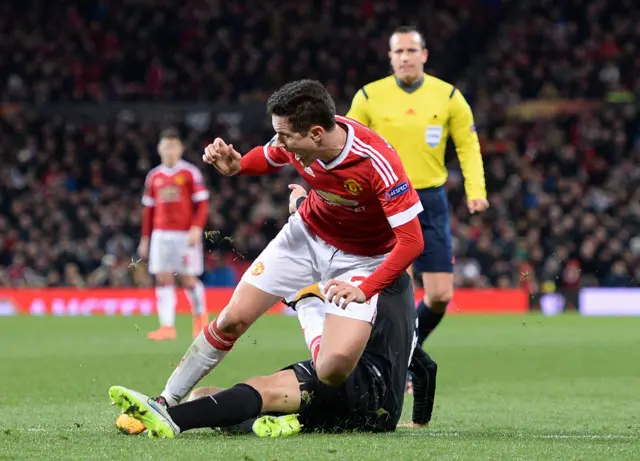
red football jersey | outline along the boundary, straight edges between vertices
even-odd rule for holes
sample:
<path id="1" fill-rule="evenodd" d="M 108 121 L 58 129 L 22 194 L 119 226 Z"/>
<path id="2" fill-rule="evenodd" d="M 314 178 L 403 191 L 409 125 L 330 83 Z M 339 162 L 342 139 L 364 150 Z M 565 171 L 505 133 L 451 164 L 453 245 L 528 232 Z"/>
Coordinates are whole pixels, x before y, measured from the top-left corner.
<path id="1" fill-rule="evenodd" d="M 181 160 L 172 168 L 160 165 L 152 169 L 147 175 L 145 182 L 145 189 L 142 203 L 146 206 L 154 207 L 152 230 L 188 231 L 193 224 L 194 212 L 194 204 L 209 199 L 209 192 L 205 187 L 202 175 L 196 166 L 188 162 Z"/>
<path id="2" fill-rule="evenodd" d="M 361 256 L 374 256 L 389 253 L 394 246 L 396 239 L 392 228 L 405 224 L 418 215 L 423 209 L 417 193 L 409 181 L 398 155 L 392 146 L 377 133 L 349 118 L 337 116 L 336 121 L 347 129 L 347 141 L 340 155 L 328 164 L 318 160 L 306 169 L 292 154 L 281 147 L 274 147 L 271 142 L 264 146 L 264 153 L 271 167 L 280 167 L 290 162 L 313 189 L 299 209 L 302 218 L 312 231 L 326 242 L 343 251 Z"/>

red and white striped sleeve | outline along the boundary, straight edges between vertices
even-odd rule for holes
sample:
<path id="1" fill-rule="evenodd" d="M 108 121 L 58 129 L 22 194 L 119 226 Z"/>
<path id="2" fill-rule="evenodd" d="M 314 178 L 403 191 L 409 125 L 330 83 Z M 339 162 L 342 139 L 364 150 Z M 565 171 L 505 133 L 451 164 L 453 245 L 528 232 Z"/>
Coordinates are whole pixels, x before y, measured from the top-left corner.
<path id="1" fill-rule="evenodd" d="M 269 165 L 276 168 L 280 168 L 291 162 L 290 159 L 283 148 L 275 146 L 276 140 L 276 136 L 274 136 L 268 143 L 263 146 L 263 151 Z"/>
<path id="2" fill-rule="evenodd" d="M 389 146 L 381 144 L 375 147 L 362 141 L 356 136 L 352 148 L 358 154 L 369 158 L 373 169 L 372 186 L 381 204 L 388 221 L 392 229 L 405 224 L 417 216 L 423 208 L 417 193 L 410 182 L 399 157 L 395 151 Z"/>
<path id="3" fill-rule="evenodd" d="M 246 175 L 261 175 L 275 172 L 290 162 L 290 158 L 283 148 L 275 146 L 275 137 L 263 146 L 255 147 L 241 158 L 241 169 L 239 174 Z"/>
<path id="4" fill-rule="evenodd" d="M 144 187 L 144 191 L 142 199 L 142 204 L 147 207 L 155 207 L 155 195 L 153 183 L 153 180 L 155 176 L 155 168 L 154 170 L 149 171 L 145 179 Z"/>
<path id="5" fill-rule="evenodd" d="M 368 299 L 385 288 L 409 267 L 414 259 L 423 251 L 424 242 L 420 224 L 417 217 L 423 208 L 417 193 L 409 181 L 407 177 L 399 157 L 392 147 L 381 141 L 376 147 L 365 143 L 355 137 L 352 149 L 359 155 L 369 157 L 372 167 L 372 186 L 381 204 L 388 221 L 394 232 L 396 243 L 393 249 L 382 263 L 359 287 Z"/>
<path id="6" fill-rule="evenodd" d="M 192 193 L 191 197 L 193 202 L 195 203 L 203 201 L 208 200 L 210 196 L 209 192 L 206 187 L 203 176 L 200 170 L 194 165 L 190 165 L 188 169 L 192 177 Z"/>

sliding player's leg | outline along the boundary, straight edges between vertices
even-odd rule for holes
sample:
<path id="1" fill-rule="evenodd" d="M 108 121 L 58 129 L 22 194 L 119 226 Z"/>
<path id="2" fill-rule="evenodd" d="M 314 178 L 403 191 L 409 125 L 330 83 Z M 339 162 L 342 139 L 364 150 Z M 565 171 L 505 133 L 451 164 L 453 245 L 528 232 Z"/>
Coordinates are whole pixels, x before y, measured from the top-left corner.
<path id="1" fill-rule="evenodd" d="M 295 414 L 300 408 L 301 398 L 300 383 L 293 370 L 289 369 L 280 371 L 271 376 L 250 378 L 245 383 L 241 383 L 212 395 L 169 407 L 141 393 L 119 386 L 112 387 L 109 392 L 112 401 L 128 415 L 141 421 L 149 431 L 151 437 L 172 438 L 185 431 L 198 428 L 235 426 L 265 413 Z M 289 430 L 292 434 L 301 431 L 294 417 L 289 419 L 292 425 Z"/>
<path id="2" fill-rule="evenodd" d="M 245 273 L 227 305 L 216 319 L 207 326 L 197 337 L 167 382 L 162 396 L 170 407 L 183 400 L 198 382 L 219 364 L 231 349 L 239 337 L 262 315 L 283 298 L 291 298 L 301 289 L 313 283 L 316 277 L 308 243 L 308 235 L 301 222 L 292 218 Z"/>
<path id="3" fill-rule="evenodd" d="M 220 363 L 232 348 L 236 341 L 252 323 L 280 300 L 280 296 L 274 295 L 264 291 L 242 280 L 235 290 L 230 301 L 218 317 L 199 333 L 168 380 L 164 390 L 161 395 L 166 401 L 169 406 L 175 405 L 185 398 L 196 384 Z"/>

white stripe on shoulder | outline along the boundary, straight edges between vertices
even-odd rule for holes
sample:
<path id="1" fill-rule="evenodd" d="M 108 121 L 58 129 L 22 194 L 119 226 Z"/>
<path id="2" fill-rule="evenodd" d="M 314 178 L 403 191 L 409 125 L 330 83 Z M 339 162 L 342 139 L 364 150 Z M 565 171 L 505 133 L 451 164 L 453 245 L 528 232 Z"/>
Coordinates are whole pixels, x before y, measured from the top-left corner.
<path id="1" fill-rule="evenodd" d="M 392 183 L 390 181 L 388 175 L 383 172 L 377 163 L 373 160 L 369 154 L 362 152 L 358 150 L 359 148 L 354 145 L 352 148 L 352 152 L 362 157 L 367 158 L 370 160 L 373 167 L 377 172 L 382 179 L 384 183 L 386 188 L 390 187 Z"/>
<path id="2" fill-rule="evenodd" d="M 181 168 L 186 170 L 190 172 L 196 182 L 201 182 L 203 178 L 202 179 L 202 174 L 200 170 L 195 164 L 188 162 L 184 160 L 181 160 L 180 165 Z"/>
<path id="3" fill-rule="evenodd" d="M 391 183 L 395 183 L 398 179 L 398 177 L 392 167 L 388 160 L 377 150 L 370 145 L 365 143 L 356 136 L 354 139 L 354 146 L 358 146 L 364 151 L 370 154 L 373 160 L 375 160 L 380 165 L 382 170 L 388 173 L 391 179 Z"/>

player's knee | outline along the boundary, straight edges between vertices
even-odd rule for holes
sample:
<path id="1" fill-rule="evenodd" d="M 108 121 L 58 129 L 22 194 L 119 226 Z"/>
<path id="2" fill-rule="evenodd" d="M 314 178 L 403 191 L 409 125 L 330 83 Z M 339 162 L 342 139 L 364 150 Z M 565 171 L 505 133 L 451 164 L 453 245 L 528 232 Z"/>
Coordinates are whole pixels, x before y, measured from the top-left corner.
<path id="1" fill-rule="evenodd" d="M 244 383 L 254 388 L 260 395 L 262 399 L 262 404 L 263 408 L 271 408 L 278 403 L 280 396 L 279 390 L 275 388 L 275 384 L 271 378 L 267 376 L 261 376 L 259 377 L 253 377 L 248 379 Z"/>
<path id="2" fill-rule="evenodd" d="M 193 401 L 207 396 L 211 394 L 206 390 L 208 389 L 203 387 L 201 388 L 197 388 L 193 390 L 189 396 L 188 401 Z"/>
<path id="3" fill-rule="evenodd" d="M 322 355 L 321 351 L 316 368 L 318 378 L 325 384 L 331 386 L 338 386 L 345 382 L 355 366 L 352 359 L 346 355 L 340 354 Z"/>
<path id="4" fill-rule="evenodd" d="M 174 277 L 172 274 L 168 273 L 161 273 L 156 276 L 156 284 L 161 287 L 164 286 L 170 286 L 174 284 Z"/>
<path id="5" fill-rule="evenodd" d="M 197 283 L 197 278 L 193 276 L 181 276 L 180 280 L 183 286 L 188 289 L 192 289 L 196 287 Z"/>

